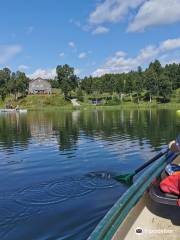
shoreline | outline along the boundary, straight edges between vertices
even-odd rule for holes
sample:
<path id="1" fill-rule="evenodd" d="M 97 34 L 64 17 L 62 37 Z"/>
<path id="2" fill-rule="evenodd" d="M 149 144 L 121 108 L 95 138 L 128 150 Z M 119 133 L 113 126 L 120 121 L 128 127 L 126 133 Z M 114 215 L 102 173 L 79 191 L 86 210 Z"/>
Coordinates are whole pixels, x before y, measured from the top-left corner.
<path id="1" fill-rule="evenodd" d="M 173 101 L 166 103 L 157 103 L 156 101 L 150 102 L 152 103 L 148 102 L 141 101 L 140 103 L 136 103 L 128 101 L 125 101 L 121 103 L 117 104 L 101 104 L 97 105 L 87 102 L 89 101 L 80 102 L 82 101 L 77 101 L 77 103 L 81 105 L 79 106 L 73 106 L 73 104 L 69 101 L 65 101 L 63 97 L 64 96 L 51 95 L 53 96 L 31 96 L 31 95 L 24 98 L 17 100 L 11 98 L 7 99 L 5 102 L 0 101 L 0 109 L 3 108 L 8 108 L 7 105 L 8 101 L 11 101 L 11 103 L 14 109 L 17 105 L 22 109 L 26 109 L 30 111 L 70 111 L 78 109 L 79 110 L 92 110 L 97 109 L 101 110 L 132 109 L 176 109 L 176 110 L 180 109 L 180 101 L 178 104 L 178 99 L 175 100 L 177 101 Z"/>
<path id="2" fill-rule="evenodd" d="M 36 106 L 32 107 L 20 105 L 19 107 L 22 109 L 26 109 L 29 111 L 68 111 L 81 110 L 79 111 L 88 110 L 119 110 L 123 109 L 123 110 L 127 109 L 144 110 L 152 109 L 156 110 L 165 109 L 172 109 L 176 110 L 180 109 L 180 103 L 174 103 L 156 104 L 144 104 L 146 103 L 138 104 L 130 104 L 124 103 L 126 104 L 116 105 L 92 105 L 84 104 L 80 106 L 74 106 L 67 104 L 69 105 L 61 106 L 46 106 L 40 107 Z"/>

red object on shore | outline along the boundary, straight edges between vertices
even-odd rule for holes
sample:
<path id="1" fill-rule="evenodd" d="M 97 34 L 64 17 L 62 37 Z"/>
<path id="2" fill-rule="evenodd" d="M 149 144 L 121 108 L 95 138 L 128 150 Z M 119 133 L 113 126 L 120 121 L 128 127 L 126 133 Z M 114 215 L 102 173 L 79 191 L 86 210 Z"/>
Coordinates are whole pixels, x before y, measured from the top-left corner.
<path id="1" fill-rule="evenodd" d="M 173 175 L 169 176 L 161 181 L 160 186 L 160 188 L 163 192 L 173 194 L 179 196 L 180 196 L 180 174 L 176 175 Z M 179 203 L 180 205 L 180 200 Z"/>

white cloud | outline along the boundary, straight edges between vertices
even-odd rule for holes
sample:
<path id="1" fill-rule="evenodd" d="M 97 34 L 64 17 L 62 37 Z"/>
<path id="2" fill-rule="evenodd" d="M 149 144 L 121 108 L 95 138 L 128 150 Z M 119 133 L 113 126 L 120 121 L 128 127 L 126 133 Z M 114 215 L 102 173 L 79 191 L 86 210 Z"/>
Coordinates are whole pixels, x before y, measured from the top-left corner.
<path id="1" fill-rule="evenodd" d="M 19 45 L 8 45 L 10 46 L 6 45 L 4 46 L 0 45 L 0 64 L 4 64 L 11 60 L 14 57 L 19 53 L 22 51 L 22 47 Z"/>
<path id="2" fill-rule="evenodd" d="M 21 72 L 22 71 L 29 69 L 29 66 L 25 65 L 21 64 L 23 65 L 19 65 L 18 68 Z"/>
<path id="3" fill-rule="evenodd" d="M 74 48 L 76 47 L 75 43 L 72 41 L 71 41 L 68 43 L 69 47 Z"/>
<path id="4" fill-rule="evenodd" d="M 83 53 L 80 53 L 78 57 L 79 59 L 83 59 L 87 57 L 87 53 L 85 52 L 81 52 Z"/>
<path id="5" fill-rule="evenodd" d="M 114 54 L 118 57 L 125 57 L 127 54 L 123 51 L 119 51 Z"/>
<path id="6" fill-rule="evenodd" d="M 128 27 L 128 31 L 134 32 L 141 31 L 145 30 L 148 27 L 157 25 L 170 24 L 180 21 L 180 0 L 149 0 L 144 3 L 140 8 L 132 23 L 130 23 Z"/>
<path id="7" fill-rule="evenodd" d="M 146 0 L 106 0 L 102 3 L 98 4 L 95 10 L 90 14 L 89 18 L 89 22 L 92 24 L 101 24 L 105 22 L 113 22 L 115 23 L 120 21 L 123 17 L 127 15 L 129 10 L 131 9 L 135 9 Z"/>
<path id="8" fill-rule="evenodd" d="M 82 30 L 86 32 L 91 30 L 91 26 L 90 28 L 89 24 L 83 24 L 79 21 L 72 19 L 70 19 L 69 22 Z"/>
<path id="9" fill-rule="evenodd" d="M 90 13 L 88 20 L 91 27 L 94 25 L 101 25 L 107 22 L 113 23 L 117 23 L 122 21 L 126 16 L 128 21 L 132 20 L 129 24 L 127 31 L 132 32 L 144 31 L 147 27 L 162 25 L 175 23 L 180 21 L 180 0 L 104 0 L 99 3 L 96 7 L 94 11 Z M 96 29 L 92 32 L 96 33 Z"/>
<path id="10" fill-rule="evenodd" d="M 40 69 L 36 69 L 33 73 L 26 75 L 31 79 L 35 79 L 39 77 L 43 78 L 44 79 L 53 79 L 57 76 L 56 72 L 56 68 L 48 69 L 44 69 L 38 68 Z M 76 69 L 75 67 L 74 72 L 77 76 L 81 74 L 82 70 L 81 70 L 77 68 Z"/>
<path id="11" fill-rule="evenodd" d="M 162 50 L 167 51 L 165 50 L 169 51 L 167 50 L 172 50 L 180 47 L 180 38 L 175 38 L 177 39 L 169 39 L 163 42 L 162 41 L 161 48 Z"/>
<path id="12" fill-rule="evenodd" d="M 96 35 L 97 34 L 101 34 L 110 32 L 109 31 L 109 29 L 105 27 L 101 26 L 97 27 L 96 29 L 92 31 L 92 34 Z"/>
<path id="13" fill-rule="evenodd" d="M 26 30 L 26 32 L 29 36 L 34 30 L 34 27 L 33 26 L 29 26 Z"/>
<path id="14" fill-rule="evenodd" d="M 157 57 L 160 52 L 160 48 L 162 47 L 158 47 L 151 45 L 148 46 L 143 49 L 141 49 L 137 57 L 136 58 L 137 62 L 139 62 L 139 64 L 143 64 L 143 62 L 147 62 L 152 60 L 153 59 Z"/>
<path id="15" fill-rule="evenodd" d="M 64 51 L 63 53 L 62 51 L 59 55 L 59 57 L 64 57 L 65 55 Z"/>
<path id="16" fill-rule="evenodd" d="M 35 79 L 39 77 L 43 78 L 44 79 L 53 79 L 56 75 L 56 68 L 48 69 L 44 69 L 38 68 L 40 69 L 35 70 L 35 72 L 31 74 L 30 74 L 27 76 L 31 79 Z"/>
<path id="17" fill-rule="evenodd" d="M 178 39 L 169 39 L 160 43 L 159 46 L 156 46 L 150 45 L 140 50 L 136 57 L 132 58 L 133 57 L 128 57 L 127 58 L 126 53 L 120 51 L 116 52 L 114 56 L 109 58 L 102 67 L 98 68 L 93 74 L 95 76 L 100 76 L 106 73 L 116 73 L 129 72 L 129 71 L 137 69 L 138 66 L 144 66 L 150 62 L 151 61 L 155 60 L 156 58 L 163 59 L 163 63 L 164 65 L 167 60 L 167 63 L 172 62 L 173 59 L 170 58 L 174 58 L 173 54 L 175 50 L 180 49 L 180 38 L 176 38 Z"/>

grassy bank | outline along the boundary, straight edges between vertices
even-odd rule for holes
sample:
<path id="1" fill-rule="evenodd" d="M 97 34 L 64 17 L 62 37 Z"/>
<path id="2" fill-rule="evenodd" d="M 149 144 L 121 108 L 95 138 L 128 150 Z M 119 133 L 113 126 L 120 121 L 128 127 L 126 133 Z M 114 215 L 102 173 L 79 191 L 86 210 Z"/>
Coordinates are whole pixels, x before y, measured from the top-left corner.
<path id="1" fill-rule="evenodd" d="M 161 104 L 154 101 L 152 103 L 146 102 L 135 103 L 129 101 L 110 105 L 112 104 L 108 103 L 108 104 L 93 105 L 90 101 L 86 100 L 82 102 L 78 102 L 80 103 L 80 107 L 73 107 L 70 101 L 65 101 L 62 95 L 50 95 L 52 96 L 44 95 L 30 95 L 23 98 L 16 100 L 12 97 L 7 98 L 4 102 L 0 101 L 0 108 L 6 108 L 7 104 L 7 103 L 11 102 L 12 106 L 16 107 L 18 104 L 20 108 L 32 110 L 67 110 L 71 110 L 75 108 L 82 109 L 106 109 L 137 108 L 145 109 L 150 108 L 169 109 L 171 108 L 176 109 L 180 109 L 180 103 L 178 103 L 177 99 L 172 99 L 174 100 L 168 103 L 161 103 Z"/>
<path id="2" fill-rule="evenodd" d="M 153 103 L 142 103 L 136 104 L 138 103 L 134 103 L 124 102 L 126 103 L 121 103 L 123 104 L 108 106 L 110 105 L 101 105 L 95 106 L 83 104 L 81 107 L 81 108 L 86 109 L 132 109 L 130 108 L 137 109 L 147 109 L 151 108 L 158 109 L 176 109 L 174 110 L 180 109 L 180 103 L 167 103 L 163 104 Z"/>
<path id="3" fill-rule="evenodd" d="M 16 100 L 12 97 L 7 98 L 4 102 L 0 101 L 0 107 L 2 108 L 6 108 L 7 104 L 11 103 L 12 107 L 15 108 L 18 104 L 19 106 L 19 107 L 23 109 L 36 110 L 42 109 L 43 110 L 48 110 L 53 109 L 55 110 L 61 108 L 67 108 L 71 109 L 72 107 L 72 106 L 71 102 L 67 101 L 64 100 L 63 96 L 51 95 L 29 95 L 25 97 L 17 100 Z"/>

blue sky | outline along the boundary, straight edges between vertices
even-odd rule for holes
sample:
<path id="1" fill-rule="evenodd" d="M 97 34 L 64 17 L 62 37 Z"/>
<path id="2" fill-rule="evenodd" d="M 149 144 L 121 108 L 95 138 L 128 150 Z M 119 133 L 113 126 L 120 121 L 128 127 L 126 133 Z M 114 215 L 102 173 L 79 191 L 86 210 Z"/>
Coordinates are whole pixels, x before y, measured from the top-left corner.
<path id="1" fill-rule="evenodd" d="M 55 69 L 58 64 L 68 64 L 74 67 L 77 74 L 81 76 L 93 74 L 94 75 L 100 75 L 110 72 L 114 73 L 121 72 L 125 72 L 136 69 L 140 65 L 146 67 L 149 63 L 155 59 L 159 59 L 164 64 L 174 62 L 180 62 L 180 0 L 101 0 L 33 0 L 29 1 L 25 0 L 0 0 L 0 7 L 1 11 L 0 18 L 0 68 L 7 66 L 14 71 L 19 69 L 25 72 L 32 78 L 39 76 L 46 78 L 55 76 Z"/>

